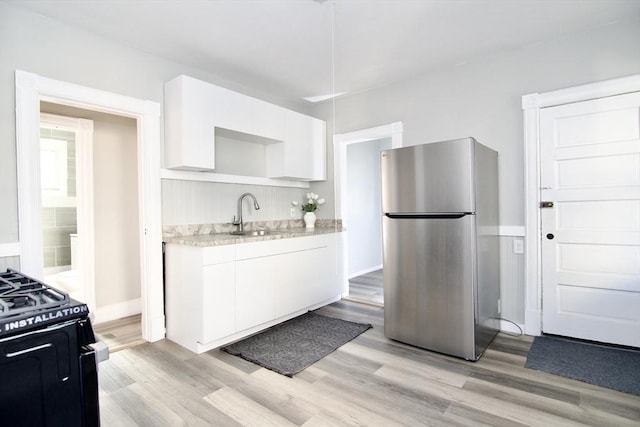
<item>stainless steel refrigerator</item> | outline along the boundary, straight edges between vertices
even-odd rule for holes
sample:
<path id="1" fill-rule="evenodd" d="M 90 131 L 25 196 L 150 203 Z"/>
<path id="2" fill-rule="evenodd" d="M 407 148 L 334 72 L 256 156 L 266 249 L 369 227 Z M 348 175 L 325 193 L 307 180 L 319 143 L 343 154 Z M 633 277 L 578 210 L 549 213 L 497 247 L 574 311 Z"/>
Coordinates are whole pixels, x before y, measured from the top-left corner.
<path id="1" fill-rule="evenodd" d="M 499 329 L 500 285 L 499 280 L 498 201 L 498 153 L 470 138 L 459 139 L 388 150 L 381 152 L 383 228 L 384 329 L 386 337 L 419 347 L 474 361 L 480 357 Z"/>

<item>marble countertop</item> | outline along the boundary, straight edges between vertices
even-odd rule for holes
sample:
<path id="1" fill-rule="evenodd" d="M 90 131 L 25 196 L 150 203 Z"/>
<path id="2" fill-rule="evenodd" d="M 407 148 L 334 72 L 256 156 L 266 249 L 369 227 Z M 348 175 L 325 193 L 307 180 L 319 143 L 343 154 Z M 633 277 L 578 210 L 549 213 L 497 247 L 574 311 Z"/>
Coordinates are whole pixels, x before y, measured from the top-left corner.
<path id="1" fill-rule="evenodd" d="M 180 235 L 166 236 L 162 239 L 165 243 L 170 244 L 186 245 L 200 247 L 218 246 L 252 242 L 275 240 L 341 232 L 345 230 L 340 225 L 317 227 L 309 231 L 305 227 L 293 228 L 268 229 L 268 233 L 264 235 L 232 235 L 227 232 L 218 232 L 203 234 Z"/>

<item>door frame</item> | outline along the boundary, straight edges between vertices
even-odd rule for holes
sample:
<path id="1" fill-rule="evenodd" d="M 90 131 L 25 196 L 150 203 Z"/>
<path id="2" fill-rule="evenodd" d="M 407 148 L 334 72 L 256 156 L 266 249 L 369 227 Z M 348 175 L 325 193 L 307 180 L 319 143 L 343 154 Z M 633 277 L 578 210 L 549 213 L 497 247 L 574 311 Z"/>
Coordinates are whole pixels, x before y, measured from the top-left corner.
<path id="1" fill-rule="evenodd" d="M 542 333 L 542 270 L 541 247 L 540 182 L 540 150 L 539 117 L 540 109 L 565 104 L 618 95 L 626 93 L 640 91 L 640 74 L 542 93 L 533 93 L 522 96 L 524 135 L 525 173 L 525 240 L 527 256 L 525 260 L 525 334 L 537 336 Z"/>
<path id="2" fill-rule="evenodd" d="M 351 144 L 388 138 L 391 138 L 392 148 L 398 148 L 403 146 L 403 122 L 399 121 L 384 125 L 363 129 L 355 131 L 333 135 L 334 157 L 334 181 L 335 203 L 335 218 L 342 219 L 344 227 L 348 230 L 347 215 L 348 197 L 347 178 L 347 146 Z M 348 254 L 346 233 L 342 233 L 345 235 L 343 239 L 343 253 L 342 260 L 344 268 L 348 268 Z M 342 296 L 348 296 L 349 290 L 349 283 L 345 269 Z"/>
<path id="3" fill-rule="evenodd" d="M 21 271 L 41 279 L 43 270 L 40 213 L 40 177 L 39 168 L 33 168 L 32 164 L 39 164 L 39 141 L 40 101 L 44 100 L 55 103 L 134 118 L 137 122 L 137 152 L 140 248 L 142 316 L 142 335 L 144 340 L 152 342 L 164 338 L 165 328 L 162 265 L 162 237 L 160 187 L 161 146 L 160 141 L 160 104 L 44 77 L 32 73 L 16 70 L 15 74 L 16 100 L 16 145 Z"/>

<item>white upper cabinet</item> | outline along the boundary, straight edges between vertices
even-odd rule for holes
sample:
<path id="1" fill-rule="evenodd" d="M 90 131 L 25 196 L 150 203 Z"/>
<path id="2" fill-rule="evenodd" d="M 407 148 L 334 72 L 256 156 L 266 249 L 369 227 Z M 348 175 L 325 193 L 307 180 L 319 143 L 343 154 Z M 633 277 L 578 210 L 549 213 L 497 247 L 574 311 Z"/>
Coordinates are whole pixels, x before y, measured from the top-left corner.
<path id="1" fill-rule="evenodd" d="M 203 83 L 193 79 L 185 79 L 179 77 L 165 84 L 165 144 L 164 148 L 165 156 L 165 167 L 170 168 L 189 170 L 215 170 L 214 126 L 211 113 L 215 101 L 202 92 L 207 88 Z"/>
<path id="2" fill-rule="evenodd" d="M 326 125 L 324 121 L 289 110 L 276 105 L 186 76 L 181 75 L 165 84 L 165 167 L 169 169 L 216 172 L 216 128 L 234 131 L 243 142 L 264 145 L 264 149 L 254 151 L 263 153 L 264 159 L 250 159 L 266 165 L 261 177 L 303 181 L 326 180 Z M 234 146 L 225 143 L 224 149 L 232 151 Z M 230 151 L 226 157 L 236 154 Z M 240 172 L 236 175 L 247 175 Z"/>
<path id="3" fill-rule="evenodd" d="M 292 111 L 287 110 L 285 116 L 285 133 L 284 142 L 267 146 L 267 174 L 268 178 L 295 179 L 313 181 L 326 180 L 326 159 L 325 155 L 326 123 L 321 120 Z"/>
<path id="4" fill-rule="evenodd" d="M 211 108 L 207 113 L 208 119 L 212 126 L 240 132 L 251 133 L 248 131 L 253 130 L 253 111 L 252 98 L 243 95 L 233 91 L 183 76 L 177 78 L 185 81 L 196 82 L 202 86 L 199 96 L 208 98 Z M 196 100 L 195 103 L 200 103 Z"/>
<path id="5" fill-rule="evenodd" d="M 252 111 L 253 115 L 252 118 L 253 134 L 274 140 L 281 141 L 285 139 L 285 114 L 288 110 L 278 106 L 260 100 L 254 99 Z"/>

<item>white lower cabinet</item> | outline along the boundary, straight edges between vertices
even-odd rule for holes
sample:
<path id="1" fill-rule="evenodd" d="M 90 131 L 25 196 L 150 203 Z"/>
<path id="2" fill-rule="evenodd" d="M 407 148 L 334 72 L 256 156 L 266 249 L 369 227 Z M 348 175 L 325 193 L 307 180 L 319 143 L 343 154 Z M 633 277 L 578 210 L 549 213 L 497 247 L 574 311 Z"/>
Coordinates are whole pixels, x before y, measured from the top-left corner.
<path id="1" fill-rule="evenodd" d="M 318 235 L 204 248 L 168 244 L 166 252 L 166 301 L 167 337 L 198 354 L 239 339 L 307 311 L 340 299 L 342 290 L 343 276 L 340 259 L 342 239 L 339 232 Z"/>
<path id="2" fill-rule="evenodd" d="M 284 272 L 278 270 L 273 262 L 272 255 L 258 258 L 236 261 L 236 320 L 237 330 L 243 330 L 273 320 L 275 316 L 274 306 L 275 302 L 274 283 L 273 278 Z"/>
<path id="3" fill-rule="evenodd" d="M 184 245 L 167 244 L 165 252 L 165 305 L 167 332 L 167 338 L 195 352 L 197 351 L 197 343 L 210 341 L 232 334 L 235 330 L 235 249 L 235 245 L 202 248 Z"/>
<path id="4" fill-rule="evenodd" d="M 235 266 L 233 262 L 220 264 L 203 266 L 202 305 L 202 333 L 197 342 L 210 342 L 232 334 L 236 331 L 235 319 L 236 313 L 236 303 Z"/>
<path id="5" fill-rule="evenodd" d="M 294 267 L 287 271 L 287 274 L 282 274 L 275 284 L 277 297 L 275 304 L 275 312 L 277 317 L 286 315 L 288 313 L 299 310 L 311 305 L 316 301 L 323 301 L 331 297 L 322 292 L 320 288 L 326 287 L 329 293 L 334 293 L 336 289 L 325 285 L 332 282 L 332 271 L 330 267 L 332 262 L 329 258 L 334 256 L 329 254 L 329 247 L 327 246 L 290 254 L 291 262 Z"/>

